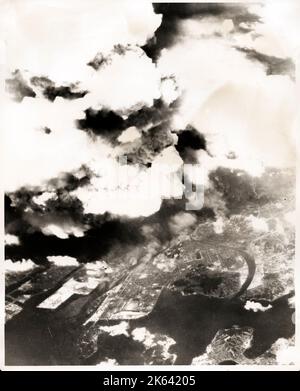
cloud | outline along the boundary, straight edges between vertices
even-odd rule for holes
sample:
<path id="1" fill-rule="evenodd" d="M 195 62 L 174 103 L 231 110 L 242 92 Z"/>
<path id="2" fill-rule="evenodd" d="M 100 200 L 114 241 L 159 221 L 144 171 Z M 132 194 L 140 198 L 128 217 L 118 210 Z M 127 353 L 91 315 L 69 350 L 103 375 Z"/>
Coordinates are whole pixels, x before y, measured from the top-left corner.
<path id="1" fill-rule="evenodd" d="M 93 133 L 93 134 L 101 136 L 111 141 L 116 140 L 119 135 L 127 128 L 126 123 L 122 116 L 118 114 L 111 110 L 106 109 L 96 110 L 90 108 L 85 111 L 85 117 L 77 121 L 77 125 L 79 129 L 86 130 Z"/>
<path id="2" fill-rule="evenodd" d="M 9 259 L 8 258 L 5 262 L 5 271 L 6 273 L 15 272 L 23 272 L 31 270 L 35 268 L 36 267 L 35 263 L 30 260 L 26 260 L 24 259 L 20 262 L 16 263 Z"/>
<path id="3" fill-rule="evenodd" d="M 42 75 L 47 76 L 56 83 L 75 82 L 82 79 L 83 75 L 88 75 L 92 69 L 85 65 L 92 60 L 97 52 L 106 52 L 112 49 L 115 44 L 125 44 L 143 45 L 153 34 L 161 22 L 161 17 L 153 12 L 151 3 L 147 1 L 134 2 L 119 0 L 112 3 L 101 0 L 88 0 L 84 2 L 77 0 L 70 2 L 63 2 L 56 0 L 49 2 L 37 0 L 25 1 L 15 0 L 6 11 L 9 15 L 10 19 L 6 22 L 5 37 L 9 43 L 7 47 L 7 65 L 13 69 L 27 69 L 36 75 Z"/>
<path id="4" fill-rule="evenodd" d="M 206 141 L 204 137 L 194 128 L 189 125 L 186 129 L 178 133 L 178 140 L 176 145 L 176 149 L 179 153 L 185 163 L 196 163 L 197 159 L 194 151 L 201 150 L 206 150 Z"/>
<path id="5" fill-rule="evenodd" d="M 250 311 L 251 309 L 253 312 L 257 312 L 261 311 L 264 312 L 272 308 L 272 305 L 269 304 L 265 306 L 258 302 L 247 300 L 245 305 L 244 306 L 245 309 Z"/>
<path id="6" fill-rule="evenodd" d="M 6 90 L 9 94 L 13 95 L 13 99 L 18 102 L 22 101 L 24 97 L 33 97 L 37 96 L 33 89 L 29 86 L 22 76 L 21 72 L 17 70 L 17 71 L 13 72 L 12 74 L 12 78 L 10 78 L 6 79 Z"/>
<path id="7" fill-rule="evenodd" d="M 184 30 L 187 24 L 191 27 L 189 31 L 193 34 L 205 35 L 210 34 L 214 35 L 229 32 L 238 27 L 240 23 L 247 23 L 251 26 L 252 23 L 258 21 L 259 17 L 254 13 L 250 12 L 246 5 L 241 4 L 201 3 L 154 3 L 154 9 L 156 13 L 163 15 L 162 23 L 157 30 L 154 37 L 148 41 L 144 48 L 147 54 L 156 60 L 159 57 L 161 50 L 172 47 L 185 34 Z"/>
<path id="8" fill-rule="evenodd" d="M 154 4 L 155 13 L 150 2 L 115 1 L 109 2 L 98 0 L 66 2 L 55 0 L 48 4 L 38 0 L 24 1 L 16 0 L 6 11 L 10 18 L 5 23 L 7 46 L 8 89 L 11 94 L 5 102 L 4 119 L 4 159 L 6 168 L 4 186 L 17 212 L 9 226 L 10 235 L 23 230 L 20 240 L 27 254 L 32 243 L 26 235 L 32 234 L 37 241 L 45 236 L 45 250 L 36 249 L 43 257 L 50 249 L 54 255 L 86 255 L 80 246 L 92 246 L 89 259 L 100 255 L 96 249 L 100 235 L 109 243 L 103 249 L 104 254 L 115 243 L 112 235 L 124 235 L 124 243 L 133 242 L 140 225 L 134 220 L 144 220 L 162 240 L 169 239 L 177 232 L 178 221 L 172 217 L 184 209 L 184 202 L 177 200 L 184 192 L 182 181 L 176 175 L 184 162 L 200 162 L 207 191 L 205 207 L 210 210 L 210 218 L 215 214 L 224 217 L 226 210 L 225 194 L 218 190 L 210 175 L 219 167 L 244 170 L 252 175 L 261 175 L 266 166 L 284 167 L 294 164 L 295 154 L 291 132 L 296 130 L 295 86 L 290 78 L 283 75 L 289 51 L 266 49 L 276 43 L 274 23 L 262 15 L 260 6 L 252 9 L 238 5 L 198 4 Z M 173 181 L 171 189 L 163 186 L 171 176 Z M 125 156 L 129 164 L 126 168 L 119 159 Z M 188 217 L 184 214 L 178 214 L 184 224 Z M 173 198 L 167 208 L 164 198 Z M 267 34 L 267 26 L 271 26 L 271 32 Z M 276 72 L 281 75 L 267 76 Z"/>
<path id="9" fill-rule="evenodd" d="M 267 232 L 269 231 L 269 227 L 266 220 L 262 218 L 257 217 L 253 215 L 251 215 L 246 218 L 246 219 L 249 224 L 252 228 L 254 230 L 263 232 Z"/>
<path id="10" fill-rule="evenodd" d="M 66 256 L 49 256 L 48 259 L 51 263 L 57 266 L 77 266 L 79 265 L 78 261 L 74 258 Z"/>
<path id="11" fill-rule="evenodd" d="M 20 244 L 19 239 L 16 235 L 6 234 L 4 239 L 5 241 L 5 245 L 18 245 Z"/>
<path id="12" fill-rule="evenodd" d="M 3 118 L 3 125 L 5 130 L 3 138 L 4 143 L 4 163 L 9 169 L 5 171 L 4 182 L 5 191 L 12 192 L 23 186 L 33 187 L 42 185 L 47 181 L 58 176 L 64 172 L 71 172 L 80 168 L 83 164 L 87 163 L 92 159 L 108 156 L 111 149 L 99 140 L 91 140 L 87 134 L 78 130 L 75 125 L 75 119 L 82 116 L 81 104 L 80 100 L 72 101 L 67 101 L 61 98 L 56 99 L 53 103 L 45 99 L 24 98 L 21 104 L 10 101 L 6 103 Z"/>
<path id="13" fill-rule="evenodd" d="M 236 49 L 241 51 L 241 52 L 246 54 L 247 58 L 251 60 L 259 62 L 265 66 L 265 70 L 267 75 L 289 75 L 294 82 L 295 78 L 295 65 L 291 58 L 280 58 L 273 56 L 266 55 L 265 53 L 261 53 L 256 50 L 243 47 L 236 47 Z"/>
<path id="14" fill-rule="evenodd" d="M 41 90 L 43 96 L 50 100 L 50 101 L 54 101 L 56 97 L 62 97 L 66 99 L 75 99 L 84 97 L 88 91 L 79 91 L 77 83 L 71 83 L 67 85 L 57 86 L 53 81 L 48 78 L 44 76 L 38 77 L 33 76 L 30 80 L 31 84 Z"/>
<path id="15" fill-rule="evenodd" d="M 169 226 L 172 233 L 176 235 L 183 231 L 184 230 L 192 226 L 197 222 L 197 219 L 195 215 L 190 213 L 185 212 L 181 212 L 175 215 L 170 219 Z"/>
<path id="16" fill-rule="evenodd" d="M 116 161 L 108 161 L 108 164 L 96 164 L 91 168 L 95 174 L 91 179 L 88 185 L 75 190 L 70 194 L 79 199 L 82 203 L 85 213 L 97 214 L 99 215 L 108 212 L 114 215 L 125 215 L 131 217 L 148 216 L 159 210 L 163 197 L 171 198 L 181 196 L 183 191 L 183 187 L 180 179 L 173 181 L 170 188 L 170 182 L 172 175 L 182 166 L 182 161 L 173 147 L 166 149 L 154 159 L 150 168 L 146 168 L 139 165 L 124 165 L 120 164 Z"/>
<path id="17" fill-rule="evenodd" d="M 129 143 L 134 141 L 140 138 L 141 136 L 140 132 L 138 130 L 135 126 L 130 126 L 124 131 L 122 133 L 118 138 L 118 141 L 122 143 Z"/>
<path id="18" fill-rule="evenodd" d="M 268 47 L 269 51 L 272 45 L 276 51 L 276 47 L 281 49 L 285 48 L 286 55 L 298 60 L 300 52 L 299 51 L 300 47 L 299 36 L 300 29 L 299 25 L 300 5 L 298 1 L 292 0 L 288 0 L 283 2 L 275 2 L 265 1 L 262 7 L 256 9 L 262 21 L 261 29 L 258 32 L 262 34 L 265 38 L 262 38 L 266 45 L 271 37 L 276 38 L 276 45 L 272 44 L 272 40 L 269 41 L 270 45 Z"/>
<path id="19" fill-rule="evenodd" d="M 297 108 L 295 103 L 297 99 L 295 83 L 285 75 L 290 60 L 272 57 L 251 49 L 236 50 L 234 38 L 238 34 L 206 37 L 196 36 L 190 32 L 189 23 L 203 25 L 211 24 L 211 19 L 203 18 L 199 19 L 188 19 L 183 22 L 180 39 L 170 47 L 162 50 L 157 62 L 163 72 L 172 71 L 183 94 L 181 98 L 181 104 L 173 118 L 173 126 L 177 129 L 184 129 L 189 123 L 204 137 L 208 151 L 213 155 L 213 159 L 205 158 L 207 164 L 210 159 L 209 165 L 239 167 L 255 175 L 260 174 L 266 166 L 285 167 L 295 165 L 295 155 L 294 138 Z M 198 155 L 204 164 L 203 154 Z M 227 158 L 234 155 L 235 159 Z M 272 73 L 277 75 L 267 75 Z"/>
<path id="20" fill-rule="evenodd" d="M 155 65 L 145 54 L 140 48 L 134 47 L 124 48 L 124 53 L 113 53 L 108 64 L 101 67 L 96 71 L 92 71 L 90 77 L 84 79 L 81 83 L 82 88 L 89 91 L 86 97 L 86 101 L 90 103 L 90 107 L 96 109 L 103 107 L 108 107 L 114 111 L 125 111 L 133 108 L 137 109 L 146 106 L 152 106 L 154 99 L 160 98 L 161 94 L 160 90 L 161 76 L 159 71 Z"/>
<path id="21" fill-rule="evenodd" d="M 163 50 L 157 64 L 163 72 L 168 72 L 172 71 L 184 95 L 180 113 L 185 121 L 189 120 L 191 115 L 208 97 L 212 93 L 221 86 L 231 81 L 238 83 L 243 83 L 248 80 L 249 74 L 254 78 L 259 79 L 265 76 L 263 67 L 252 63 L 246 59 L 226 42 L 214 39 L 194 39 L 188 36 L 180 41 L 170 49 Z M 178 61 L 184 58 L 184 61 Z"/>
<path id="22" fill-rule="evenodd" d="M 100 329 L 101 330 L 107 333 L 112 336 L 121 335 L 129 336 L 129 323 L 124 321 L 116 325 L 110 326 L 101 326 Z"/>
<path id="23" fill-rule="evenodd" d="M 293 127 L 295 126 L 297 106 L 295 101 L 296 93 L 295 85 L 287 77 L 277 76 L 271 76 L 255 81 L 252 85 L 247 83 L 232 83 L 222 86 L 211 94 L 195 115 L 192 123 L 197 129 L 201 129 L 206 138 L 208 150 L 219 160 L 219 165 L 226 165 L 237 168 L 243 168 L 253 174 L 261 172 L 260 167 L 285 167 L 294 166 L 296 154 L 293 137 Z M 235 153 L 237 159 L 229 159 L 225 157 L 231 152 Z"/>

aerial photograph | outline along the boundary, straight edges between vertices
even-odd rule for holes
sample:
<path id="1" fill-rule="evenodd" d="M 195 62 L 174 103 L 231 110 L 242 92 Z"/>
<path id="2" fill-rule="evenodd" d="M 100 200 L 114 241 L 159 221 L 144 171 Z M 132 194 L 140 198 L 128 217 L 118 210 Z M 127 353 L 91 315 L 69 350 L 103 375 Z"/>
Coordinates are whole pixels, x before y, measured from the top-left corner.
<path id="1" fill-rule="evenodd" d="M 299 93 L 297 83 L 296 53 L 300 54 L 300 2 L 291 0 L 274 2 L 160 2 L 125 0 L 5 0 L 0 2 L 1 51 L 4 55 L 5 91 L 1 122 L 5 232 L 3 236 L 5 259 L 2 263 L 5 280 L 5 306 L 4 342 L 6 367 L 69 366 L 112 368 L 126 366 L 189 366 L 196 370 L 209 366 L 295 366 L 299 357 L 296 344 L 295 277 L 297 122 L 299 118 Z"/>

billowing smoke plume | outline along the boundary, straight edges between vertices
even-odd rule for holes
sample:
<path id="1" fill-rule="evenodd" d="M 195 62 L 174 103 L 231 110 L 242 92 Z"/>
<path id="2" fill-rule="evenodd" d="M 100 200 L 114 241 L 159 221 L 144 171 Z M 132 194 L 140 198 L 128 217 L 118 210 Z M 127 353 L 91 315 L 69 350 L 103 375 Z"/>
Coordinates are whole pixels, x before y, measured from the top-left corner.
<path id="1" fill-rule="evenodd" d="M 202 219 L 225 217 L 234 212 L 234 206 L 258 200 L 266 203 L 271 189 L 264 188 L 266 169 L 291 167 L 295 162 L 296 95 L 293 53 L 295 46 L 287 46 L 276 32 L 277 26 L 267 7 L 239 5 L 197 4 L 152 4 L 147 1 L 81 1 L 44 3 L 18 0 L 5 8 L 6 18 L 4 22 L 7 45 L 5 110 L 3 120 L 6 205 L 6 231 L 19 239 L 8 245 L 6 256 L 13 259 L 59 255 L 75 256 L 83 260 L 95 259 L 115 246 L 140 243 L 150 237 L 157 243 L 169 240 L 183 230 L 191 228 Z M 179 174 L 185 164 L 199 164 L 203 175 L 197 179 L 206 188 L 202 210 L 185 212 L 184 186 L 193 180 L 187 177 L 185 184 Z M 253 183 L 255 188 L 250 198 L 243 194 L 237 203 L 237 192 Z M 162 184 L 171 178 L 172 186 L 168 190 Z"/>

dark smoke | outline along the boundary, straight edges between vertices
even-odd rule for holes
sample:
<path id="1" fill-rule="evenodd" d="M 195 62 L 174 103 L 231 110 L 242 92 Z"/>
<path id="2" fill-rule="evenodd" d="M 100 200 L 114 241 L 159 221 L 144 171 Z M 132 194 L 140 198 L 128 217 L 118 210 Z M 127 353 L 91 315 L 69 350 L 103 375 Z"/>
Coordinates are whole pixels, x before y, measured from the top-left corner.
<path id="1" fill-rule="evenodd" d="M 114 112 L 110 110 L 104 109 L 97 111 L 90 108 L 85 111 L 85 118 L 77 121 L 77 125 L 79 129 L 88 131 L 98 136 L 101 136 L 110 141 L 113 142 L 118 138 L 122 131 L 126 129 L 126 122 L 121 116 Z"/>
<path id="2" fill-rule="evenodd" d="M 140 141 L 139 146 L 132 151 L 127 153 L 127 162 L 130 164 L 137 164 L 144 165 L 150 167 L 154 158 L 158 155 L 165 149 L 170 146 L 174 145 L 174 137 L 170 129 L 168 120 L 167 121 L 156 126 L 152 127 L 148 130 L 143 132 Z"/>
<path id="3" fill-rule="evenodd" d="M 100 257 L 106 255 L 108 251 L 118 244 L 129 245 L 137 245 L 142 242 L 143 238 L 135 228 L 134 222 L 128 221 L 123 222 L 115 220 L 104 222 L 100 227 L 89 229 L 83 237 L 77 237 L 71 236 L 67 239 L 61 239 L 53 235 L 49 236 L 44 235 L 40 232 L 36 232 L 31 234 L 24 234 L 20 236 L 21 246 L 7 246 L 5 254 L 6 258 L 12 259 L 14 261 L 24 258 L 26 259 L 30 258 L 37 263 L 45 261 L 47 257 L 56 255 L 69 256 L 76 258 L 80 262 L 85 262 L 99 260 Z"/>
<path id="4" fill-rule="evenodd" d="M 221 167 L 210 173 L 209 177 L 213 185 L 214 191 L 219 193 L 221 198 L 225 203 L 229 214 L 237 214 L 252 206 L 256 210 L 261 206 L 280 200 L 286 200 L 286 194 L 293 193 L 295 178 L 295 174 L 291 169 L 282 170 L 284 169 L 269 168 L 265 170 L 261 177 L 254 177 L 241 170 L 234 170 Z"/>
<path id="5" fill-rule="evenodd" d="M 253 49 L 244 48 L 236 47 L 236 49 L 243 53 L 245 53 L 247 58 L 251 60 L 256 61 L 264 65 L 267 75 L 288 75 L 291 79 L 295 81 L 295 77 L 296 69 L 295 64 L 291 58 L 282 58 L 271 56 L 258 52 Z"/>
<path id="6" fill-rule="evenodd" d="M 243 32 L 238 25 L 243 22 L 250 23 L 259 22 L 260 18 L 256 15 L 248 11 L 246 6 L 238 4 L 199 3 L 154 3 L 153 6 L 155 12 L 163 15 L 162 23 L 155 33 L 154 37 L 149 40 L 143 48 L 147 55 L 156 61 L 162 49 L 170 47 L 175 44 L 180 34 L 179 22 L 185 19 L 199 17 L 197 18 L 212 17 L 210 16 L 217 17 L 223 20 L 230 18 L 233 22 L 236 29 Z"/>
<path id="7" fill-rule="evenodd" d="M 13 96 L 15 101 L 20 102 L 22 101 L 24 97 L 36 97 L 36 93 L 34 91 L 27 83 L 22 76 L 21 72 L 17 69 L 16 71 L 12 73 L 13 78 L 9 79 L 6 79 L 6 92 L 7 92 Z"/>
<path id="8" fill-rule="evenodd" d="M 177 144 L 175 147 L 181 157 L 185 163 L 196 163 L 197 160 L 195 156 L 195 151 L 202 149 L 206 151 L 206 146 L 207 148 L 205 137 L 194 128 L 192 126 L 188 126 L 186 129 L 178 133 L 178 139 Z"/>
<path id="9" fill-rule="evenodd" d="M 149 124 L 156 125 L 163 121 L 170 119 L 172 114 L 176 111 L 179 101 L 172 102 L 169 106 L 161 99 L 155 99 L 152 107 L 144 107 L 130 114 L 126 122 L 127 123 L 127 127 L 131 126 L 135 126 L 141 128 L 148 126 Z"/>
<path id="10" fill-rule="evenodd" d="M 96 53 L 98 54 L 94 57 L 95 58 L 86 64 L 92 68 L 97 71 L 100 67 L 107 64 L 108 63 L 108 59 L 105 57 L 104 57 L 102 53 Z"/>
<path id="11" fill-rule="evenodd" d="M 173 139 L 169 123 L 179 104 L 179 99 L 168 105 L 161 99 L 155 99 L 152 107 L 144 106 L 138 110 L 133 112 L 125 119 L 120 115 L 113 111 L 105 109 L 99 110 L 94 110 L 90 108 L 85 111 L 85 118 L 77 121 L 78 128 L 88 132 L 92 135 L 100 136 L 114 145 L 117 144 L 117 139 L 125 129 L 134 126 L 142 131 L 141 144 L 139 148 L 132 153 L 128 152 L 128 164 L 133 162 L 143 164 L 151 163 L 153 158 L 165 148 L 173 144 Z"/>
<path id="12" fill-rule="evenodd" d="M 15 261 L 29 258 L 38 263 L 45 261 L 47 256 L 56 255 L 65 255 L 72 256 L 83 262 L 96 260 L 107 254 L 116 247 L 134 246 L 148 243 L 153 240 L 161 245 L 165 244 L 176 237 L 170 226 L 171 219 L 178 214 L 185 211 L 186 200 L 164 200 L 159 211 L 148 217 L 130 219 L 113 216 L 108 213 L 101 215 L 85 214 L 78 200 L 74 199 L 66 192 L 57 192 L 57 197 L 46 202 L 46 208 L 33 205 L 32 198 L 35 193 L 23 190 L 20 194 L 5 197 L 5 216 L 6 232 L 18 236 L 21 245 L 11 245 L 6 247 L 5 257 Z M 216 218 L 220 213 L 228 217 L 246 210 L 255 210 L 259 207 L 285 198 L 288 189 L 293 188 L 295 177 L 294 172 L 272 169 L 267 170 L 260 178 L 252 177 L 240 170 L 232 170 L 224 168 L 219 168 L 210 174 L 211 188 L 206 191 L 204 207 L 200 210 L 189 212 L 196 217 L 197 225 Z M 26 207 L 30 209 L 35 207 L 34 216 L 43 216 L 57 218 L 69 219 L 89 227 L 83 237 L 76 237 L 71 235 L 65 240 L 52 235 L 46 236 L 36 227 L 31 224 L 24 211 Z M 152 228 L 152 234 L 143 234 L 142 227 L 146 225 Z"/>
<path id="13" fill-rule="evenodd" d="M 40 88 L 44 97 L 51 101 L 54 101 L 56 97 L 60 97 L 71 100 L 80 98 L 84 97 L 87 93 L 87 91 L 77 91 L 76 84 L 71 84 L 67 86 L 56 86 L 55 83 L 46 77 L 35 77 L 37 76 L 31 78 L 31 82 L 33 86 Z"/>
<path id="14" fill-rule="evenodd" d="M 37 204 L 33 198 L 43 194 L 46 189 L 34 188 L 21 188 L 15 192 L 5 195 L 5 225 L 6 233 L 21 236 L 24 234 L 30 234 L 40 230 L 39 224 L 43 222 L 53 223 L 57 222 L 60 223 L 64 220 L 81 225 L 85 223 L 83 216 L 83 207 L 80 201 L 76 197 L 71 196 L 70 192 L 80 187 L 87 185 L 90 181 L 90 173 L 85 167 L 81 167 L 80 173 L 69 173 L 63 174 L 58 178 L 54 178 L 49 181 L 46 186 L 49 193 L 53 196 L 42 205 Z"/>
<path id="15" fill-rule="evenodd" d="M 132 46 L 128 44 L 129 45 L 124 45 L 126 46 L 119 44 L 113 46 L 113 48 L 110 55 L 104 55 L 100 52 L 96 54 L 96 56 L 86 64 L 91 67 L 96 71 L 100 69 L 101 67 L 106 65 L 110 63 L 111 61 L 111 55 L 113 54 L 124 55 L 128 50 L 132 50 Z"/>
<path id="16" fill-rule="evenodd" d="M 14 245 L 6 246 L 5 257 L 14 261 L 25 259 L 31 259 L 37 263 L 45 262 L 48 256 L 59 255 L 65 255 L 75 257 L 80 262 L 94 261 L 107 254 L 116 247 L 136 246 L 148 243 L 153 240 L 162 245 L 176 237 L 169 224 L 173 216 L 184 210 L 186 200 L 164 200 L 160 209 L 151 216 L 132 219 L 114 217 L 108 213 L 101 215 L 85 214 L 79 200 L 73 199 L 66 193 L 46 202 L 46 208 L 35 207 L 34 216 L 48 218 L 60 218 L 72 220 L 77 223 L 85 224 L 91 228 L 85 232 L 83 237 L 76 237 L 71 235 L 65 240 L 52 235 L 44 235 L 38 228 L 31 225 L 24 212 L 25 205 L 31 205 L 30 208 L 34 208 L 32 200 L 33 193 L 30 194 L 24 190 L 22 196 L 18 195 L 20 200 L 18 204 L 13 205 L 10 197 L 6 196 L 6 232 L 18 236 L 21 245 Z M 206 207 L 193 213 L 197 218 L 198 223 L 210 219 L 214 219 L 215 215 L 211 208 Z M 143 234 L 141 228 L 146 225 L 152 228 L 152 234 Z"/>

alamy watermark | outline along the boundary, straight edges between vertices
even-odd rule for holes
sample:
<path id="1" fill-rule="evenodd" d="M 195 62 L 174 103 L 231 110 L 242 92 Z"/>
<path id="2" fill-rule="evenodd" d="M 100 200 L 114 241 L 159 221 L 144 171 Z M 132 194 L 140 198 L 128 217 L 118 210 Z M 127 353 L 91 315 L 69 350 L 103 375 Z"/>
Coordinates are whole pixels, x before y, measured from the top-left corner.
<path id="1" fill-rule="evenodd" d="M 202 209 L 204 202 L 204 173 L 199 164 L 185 164 L 179 165 L 171 164 L 154 164 L 149 168 L 145 168 L 145 166 L 137 164 L 127 164 L 127 157 L 123 156 L 118 158 L 118 164 L 112 166 L 108 165 L 101 184 L 106 191 L 105 196 L 117 201 L 125 201 L 129 197 L 150 202 L 151 199 L 159 197 L 163 199 L 185 199 L 185 209 L 190 211 Z"/>

